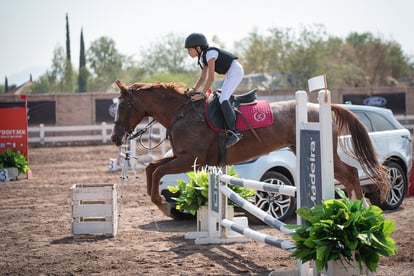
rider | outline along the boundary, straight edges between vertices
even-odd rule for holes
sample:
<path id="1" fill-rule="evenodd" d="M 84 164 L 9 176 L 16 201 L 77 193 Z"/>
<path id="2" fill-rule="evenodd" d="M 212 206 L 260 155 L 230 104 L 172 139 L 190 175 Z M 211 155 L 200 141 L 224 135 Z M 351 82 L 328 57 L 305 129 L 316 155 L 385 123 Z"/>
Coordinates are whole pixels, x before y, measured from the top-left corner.
<path id="1" fill-rule="evenodd" d="M 185 39 L 185 46 L 191 58 L 198 57 L 198 64 L 202 70 L 200 77 L 192 89 L 196 91 L 204 84 L 201 94 L 194 95 L 191 100 L 200 100 L 204 98 L 214 81 L 215 73 L 226 75 L 221 88 L 221 93 L 219 99 L 221 110 L 224 116 L 225 121 L 231 135 L 228 137 L 226 145 L 227 148 L 237 143 L 242 138 L 242 134 L 237 131 L 235 126 L 236 118 L 235 112 L 229 100 L 235 90 L 242 80 L 244 73 L 243 67 L 237 60 L 238 58 L 232 54 L 224 50 L 213 47 L 209 47 L 206 37 L 200 33 L 192 33 Z"/>

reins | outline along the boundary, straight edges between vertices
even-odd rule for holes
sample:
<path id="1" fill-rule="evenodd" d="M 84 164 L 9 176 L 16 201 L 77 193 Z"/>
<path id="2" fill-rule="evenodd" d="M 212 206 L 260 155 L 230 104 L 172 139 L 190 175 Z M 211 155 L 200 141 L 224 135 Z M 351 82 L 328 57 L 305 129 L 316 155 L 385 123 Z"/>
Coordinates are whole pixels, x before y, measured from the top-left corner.
<path id="1" fill-rule="evenodd" d="M 139 137 L 139 142 L 142 147 L 147 150 L 151 150 L 156 148 L 160 146 L 167 138 L 168 137 L 165 137 L 159 141 L 159 143 L 154 146 L 148 147 L 144 145 L 143 140 L 143 134 L 147 132 L 157 121 L 154 119 L 152 119 L 145 127 L 139 130 L 135 133 L 133 133 L 127 137 L 128 142 L 129 141 Z M 148 138 L 151 139 L 151 137 Z"/>
<path id="2" fill-rule="evenodd" d="M 155 119 L 152 119 L 146 126 L 135 133 L 132 133 L 128 139 L 129 140 L 131 140 L 143 135 L 150 127 L 156 123 Z"/>

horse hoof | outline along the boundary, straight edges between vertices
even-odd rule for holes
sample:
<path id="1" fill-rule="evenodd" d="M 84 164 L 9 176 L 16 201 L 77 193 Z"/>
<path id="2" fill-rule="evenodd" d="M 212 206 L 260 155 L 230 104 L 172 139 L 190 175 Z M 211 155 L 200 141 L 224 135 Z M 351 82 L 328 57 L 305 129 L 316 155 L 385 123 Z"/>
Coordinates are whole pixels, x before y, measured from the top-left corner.
<path id="1" fill-rule="evenodd" d="M 157 205 L 160 210 L 167 216 L 170 217 L 171 215 L 171 206 L 167 203 L 162 203 L 158 205 Z"/>

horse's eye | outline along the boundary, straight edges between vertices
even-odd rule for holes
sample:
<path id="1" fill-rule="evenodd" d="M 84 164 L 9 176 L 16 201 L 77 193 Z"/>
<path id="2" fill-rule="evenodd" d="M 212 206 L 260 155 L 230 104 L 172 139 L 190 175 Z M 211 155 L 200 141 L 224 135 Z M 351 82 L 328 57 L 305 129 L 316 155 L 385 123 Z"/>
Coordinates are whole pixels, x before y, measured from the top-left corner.
<path id="1" fill-rule="evenodd" d="M 125 110 L 127 107 L 127 105 L 125 104 L 119 104 L 118 106 L 118 110 Z"/>

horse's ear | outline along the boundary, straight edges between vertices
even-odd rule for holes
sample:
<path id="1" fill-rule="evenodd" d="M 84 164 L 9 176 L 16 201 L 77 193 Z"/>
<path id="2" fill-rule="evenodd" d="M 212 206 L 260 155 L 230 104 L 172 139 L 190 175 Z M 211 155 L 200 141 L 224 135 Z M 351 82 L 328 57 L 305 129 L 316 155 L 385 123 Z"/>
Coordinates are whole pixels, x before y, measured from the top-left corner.
<path id="1" fill-rule="evenodd" d="M 121 90 L 121 92 L 129 90 L 128 89 L 128 87 L 119 80 L 115 80 L 115 82 L 117 85 Z"/>

